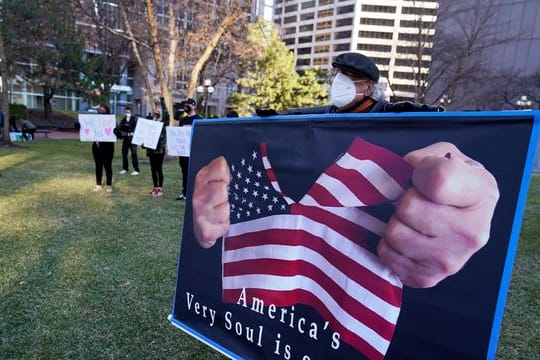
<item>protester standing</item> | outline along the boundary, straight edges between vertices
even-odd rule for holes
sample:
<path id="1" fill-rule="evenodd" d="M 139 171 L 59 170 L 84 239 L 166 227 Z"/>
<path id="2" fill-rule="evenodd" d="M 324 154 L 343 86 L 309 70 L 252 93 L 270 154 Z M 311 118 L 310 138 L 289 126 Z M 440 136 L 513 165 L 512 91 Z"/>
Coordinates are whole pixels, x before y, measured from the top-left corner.
<path id="1" fill-rule="evenodd" d="M 106 178 L 106 192 L 112 192 L 112 180 L 113 176 L 112 167 L 112 163 L 114 155 L 114 142 L 96 142 L 98 141 L 92 143 L 92 152 L 95 164 L 96 187 L 93 191 L 98 192 L 102 190 L 102 180 L 103 170 L 105 170 Z M 97 109 L 99 114 L 110 114 L 109 108 L 105 105 L 101 104 Z"/>
<path id="2" fill-rule="evenodd" d="M 123 163 L 122 170 L 118 173 L 123 174 L 128 173 L 129 165 L 128 154 L 131 150 L 131 156 L 132 164 L 134 171 L 130 174 L 134 176 L 139 175 L 139 165 L 137 153 L 137 145 L 133 144 L 132 145 L 132 141 L 136 126 L 137 122 L 137 117 L 133 116 L 131 107 L 126 106 L 125 110 L 125 114 L 124 118 L 120 122 L 119 127 L 120 135 L 122 139 L 122 159 Z"/>
<path id="3" fill-rule="evenodd" d="M 163 127 L 157 144 L 156 149 L 147 149 L 146 152 L 149 159 L 153 184 L 153 188 L 149 195 L 157 197 L 164 195 L 163 188 L 163 182 L 164 178 L 163 173 L 163 164 L 165 155 L 166 139 L 166 128 L 169 124 L 170 117 L 163 97 L 161 97 L 160 100 L 163 117 L 160 119 L 160 113 L 157 112 L 153 114 L 153 120 L 163 122 Z"/>
<path id="4" fill-rule="evenodd" d="M 179 109 L 175 112 L 174 116 L 175 120 L 179 121 L 179 126 L 191 126 L 196 119 L 202 119 L 196 112 L 196 102 L 193 98 L 188 98 L 180 103 Z M 181 168 L 182 174 L 182 191 L 180 195 L 175 200 L 186 200 L 186 194 L 188 174 L 189 157 L 179 156 L 179 163 Z"/>

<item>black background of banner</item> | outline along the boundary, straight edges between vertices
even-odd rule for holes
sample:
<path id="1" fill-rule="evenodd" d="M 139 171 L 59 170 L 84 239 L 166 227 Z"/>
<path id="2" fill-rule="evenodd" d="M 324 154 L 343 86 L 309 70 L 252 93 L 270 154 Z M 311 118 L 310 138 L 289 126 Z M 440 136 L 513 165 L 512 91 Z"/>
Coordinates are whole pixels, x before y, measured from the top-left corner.
<path id="1" fill-rule="evenodd" d="M 474 255 L 461 271 L 429 289 L 415 289 L 404 287 L 402 307 L 396 330 L 385 359 L 443 359 L 486 358 L 502 274 L 506 257 L 533 124 L 532 115 L 511 116 L 476 113 L 454 115 L 413 117 L 396 115 L 369 117 L 359 115 L 346 117 L 287 117 L 271 119 L 242 120 L 198 123 L 195 127 L 191 151 L 189 189 L 180 255 L 173 317 L 237 355 L 246 358 L 286 358 L 282 346 L 289 343 L 293 360 L 307 354 L 313 359 L 360 359 L 360 354 L 342 342 L 338 352 L 330 348 L 330 331 L 324 331 L 316 342 L 292 328 L 240 306 L 221 304 L 221 240 L 212 249 L 203 249 L 197 243 L 192 232 L 191 191 L 195 174 L 199 169 L 217 156 L 224 155 L 228 159 L 236 159 L 251 153 L 261 141 L 268 144 L 268 155 L 284 193 L 298 201 L 322 172 L 345 152 L 356 136 L 401 155 L 439 141 L 454 143 L 462 152 L 483 164 L 497 179 L 501 196 L 494 215 L 490 240 L 484 248 Z M 254 328 L 264 325 L 264 347 L 254 345 L 224 328 L 223 313 L 231 310 L 233 321 Z M 210 328 L 208 320 L 187 309 L 186 291 L 194 295 L 193 300 L 217 310 L 216 323 Z M 321 326 L 325 322 L 307 306 L 297 305 L 294 310 L 296 318 L 303 317 L 309 322 L 313 321 Z M 279 355 L 275 354 L 276 333 L 281 333 Z"/>

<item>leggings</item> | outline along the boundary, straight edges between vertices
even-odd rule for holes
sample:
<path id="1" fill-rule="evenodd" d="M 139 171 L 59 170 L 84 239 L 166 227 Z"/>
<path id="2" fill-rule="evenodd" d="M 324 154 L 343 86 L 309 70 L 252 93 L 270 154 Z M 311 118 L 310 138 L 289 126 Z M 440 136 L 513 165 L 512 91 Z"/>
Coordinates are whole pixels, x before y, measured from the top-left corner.
<path id="1" fill-rule="evenodd" d="M 163 171 L 163 165 L 165 153 L 153 153 L 148 155 L 150 163 L 152 179 L 154 187 L 163 187 L 163 178 L 164 180 Z"/>
<path id="2" fill-rule="evenodd" d="M 105 169 L 106 177 L 106 185 L 111 187 L 112 183 L 112 163 L 114 155 L 114 142 L 94 142 L 92 146 L 92 153 L 94 158 L 95 164 L 96 185 L 102 185 L 102 181 L 103 169 Z"/>

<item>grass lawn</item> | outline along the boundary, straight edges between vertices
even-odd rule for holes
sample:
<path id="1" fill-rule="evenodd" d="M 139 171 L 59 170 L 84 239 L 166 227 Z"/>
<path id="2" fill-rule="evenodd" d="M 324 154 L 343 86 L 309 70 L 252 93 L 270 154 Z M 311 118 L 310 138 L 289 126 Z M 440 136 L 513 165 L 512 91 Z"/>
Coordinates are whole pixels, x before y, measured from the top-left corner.
<path id="1" fill-rule="evenodd" d="M 40 140 L 0 151 L 0 359 L 58 359 L 62 358 L 153 359 L 216 359 L 224 357 L 172 326 L 166 318 L 171 310 L 174 293 L 177 261 L 184 203 L 173 200 L 180 191 L 181 175 L 178 163 L 172 159 L 165 162 L 165 195 L 159 199 L 145 195 L 152 188 L 148 161 L 143 150 L 139 150 L 141 176 L 117 175 L 120 168 L 120 143 L 116 145 L 114 188 L 114 193 L 94 193 L 94 168 L 90 144 L 72 140 Z M 538 359 L 540 347 L 540 224 L 537 220 L 540 212 L 540 176 L 533 176 L 528 203 L 501 334 L 498 359 Z"/>

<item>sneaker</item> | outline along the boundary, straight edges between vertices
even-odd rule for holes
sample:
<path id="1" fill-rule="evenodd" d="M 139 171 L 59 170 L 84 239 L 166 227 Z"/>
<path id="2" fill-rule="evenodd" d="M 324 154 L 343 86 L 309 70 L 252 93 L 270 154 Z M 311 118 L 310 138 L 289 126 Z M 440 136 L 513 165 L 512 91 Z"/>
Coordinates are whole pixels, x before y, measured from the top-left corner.
<path id="1" fill-rule="evenodd" d="M 155 196 L 163 196 L 164 192 L 163 193 L 163 189 L 158 187 L 156 190 Z"/>
<path id="2" fill-rule="evenodd" d="M 140 174 L 138 171 L 134 171 L 130 174 L 133 176 L 136 176 Z"/>
<path id="3" fill-rule="evenodd" d="M 176 200 L 184 200 L 186 199 L 185 195 L 181 194 L 177 197 L 176 196 Z"/>
<path id="4" fill-rule="evenodd" d="M 106 188 L 106 192 L 111 193 L 113 191 L 112 186 L 107 186 Z"/>
<path id="5" fill-rule="evenodd" d="M 128 171 L 124 169 L 123 169 L 119 171 L 119 174 L 123 174 L 122 175 L 127 173 Z"/>
<path id="6" fill-rule="evenodd" d="M 154 188 L 147 194 L 150 195 L 154 196 L 156 194 L 157 190 L 157 188 Z"/>
<path id="7" fill-rule="evenodd" d="M 98 192 L 102 191 L 102 186 L 100 185 L 96 185 L 96 186 L 93 190 L 93 192 Z"/>

